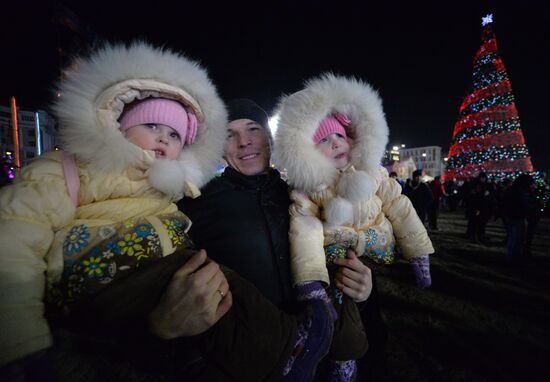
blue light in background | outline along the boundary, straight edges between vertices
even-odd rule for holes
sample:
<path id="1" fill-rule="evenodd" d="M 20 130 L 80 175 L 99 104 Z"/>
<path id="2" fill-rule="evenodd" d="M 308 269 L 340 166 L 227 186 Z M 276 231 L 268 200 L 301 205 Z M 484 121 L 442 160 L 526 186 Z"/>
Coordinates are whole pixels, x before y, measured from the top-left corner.
<path id="1" fill-rule="evenodd" d="M 41 148 L 41 135 L 40 128 L 39 113 L 37 112 L 35 113 L 36 121 L 36 143 L 37 155 L 40 156 L 41 154 L 42 149 Z"/>

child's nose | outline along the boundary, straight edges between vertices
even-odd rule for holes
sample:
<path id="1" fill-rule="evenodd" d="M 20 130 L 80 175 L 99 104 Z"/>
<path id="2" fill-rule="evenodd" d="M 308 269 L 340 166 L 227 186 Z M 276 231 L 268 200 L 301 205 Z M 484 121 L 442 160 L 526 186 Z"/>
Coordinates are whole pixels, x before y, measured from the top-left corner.
<path id="1" fill-rule="evenodd" d="M 160 132 L 158 136 L 158 138 L 159 142 L 166 143 L 168 143 L 169 139 L 169 134 L 166 132 Z"/>

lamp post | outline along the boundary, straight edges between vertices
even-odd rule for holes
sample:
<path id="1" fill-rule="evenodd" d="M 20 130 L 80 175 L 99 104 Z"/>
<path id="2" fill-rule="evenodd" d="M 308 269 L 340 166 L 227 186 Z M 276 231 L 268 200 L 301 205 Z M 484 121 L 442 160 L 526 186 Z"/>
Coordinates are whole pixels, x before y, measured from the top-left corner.
<path id="1" fill-rule="evenodd" d="M 19 132 L 18 119 L 16 101 L 15 96 L 11 96 L 11 103 L 12 125 L 12 130 L 14 153 L 14 164 L 17 173 L 21 166 L 20 159 L 20 155 Z"/>

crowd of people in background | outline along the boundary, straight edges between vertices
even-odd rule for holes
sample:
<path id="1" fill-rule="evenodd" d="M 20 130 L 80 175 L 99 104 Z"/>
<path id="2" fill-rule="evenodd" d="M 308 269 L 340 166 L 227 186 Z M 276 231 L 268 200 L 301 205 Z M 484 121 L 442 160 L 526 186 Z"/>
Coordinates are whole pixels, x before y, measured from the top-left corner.
<path id="1" fill-rule="evenodd" d="M 423 170 L 417 170 L 412 173 L 412 177 L 404 181 L 398 178 L 396 173 L 392 172 L 390 176 L 397 180 L 403 187 L 403 193 L 409 197 L 420 218 L 430 231 L 439 231 L 437 220 L 441 208 L 454 212 L 460 208 L 464 210 L 467 223 L 465 235 L 472 243 L 484 245 L 489 244 L 492 239 L 486 234 L 486 225 L 492 220 L 502 222 L 507 235 L 502 243 L 506 248 L 507 252 L 506 263 L 516 266 L 528 262 L 531 255 L 531 246 L 536 229 L 541 217 L 548 216 L 547 202 L 550 195 L 550 177 L 542 176 L 537 179 L 529 174 L 521 174 L 514 179 L 507 177 L 497 180 L 489 177 L 487 173 L 482 172 L 476 177 L 464 180 L 449 180 L 441 181 L 441 177 L 437 176 L 429 181 L 423 181 Z"/>

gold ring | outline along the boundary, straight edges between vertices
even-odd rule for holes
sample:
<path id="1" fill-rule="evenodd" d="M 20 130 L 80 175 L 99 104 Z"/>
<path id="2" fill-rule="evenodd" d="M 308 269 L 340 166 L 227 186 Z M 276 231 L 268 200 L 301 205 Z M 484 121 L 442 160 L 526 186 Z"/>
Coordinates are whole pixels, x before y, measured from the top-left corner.
<path id="1" fill-rule="evenodd" d="M 223 299 L 225 296 L 225 295 L 221 290 L 217 289 L 217 291 L 221 296 Z"/>

